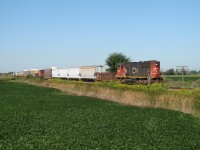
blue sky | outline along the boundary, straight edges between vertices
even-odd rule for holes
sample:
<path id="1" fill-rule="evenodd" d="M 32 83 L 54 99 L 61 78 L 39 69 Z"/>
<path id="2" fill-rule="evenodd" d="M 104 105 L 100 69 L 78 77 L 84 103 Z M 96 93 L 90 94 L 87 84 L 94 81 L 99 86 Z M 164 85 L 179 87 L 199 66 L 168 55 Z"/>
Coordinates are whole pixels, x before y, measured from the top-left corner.
<path id="1" fill-rule="evenodd" d="M 161 68 L 164 70 L 172 68 L 176 68 L 176 66 L 185 65 L 189 66 L 190 70 L 200 70 L 200 0 L 0 0 L 0 72 L 19 71 L 27 69 L 40 68 L 45 68 L 55 66 L 62 68 L 65 67 L 76 67 L 86 65 L 104 65 L 106 57 L 111 53 L 116 52 L 121 52 L 132 58 L 132 61 L 159 60 L 161 63 Z"/>

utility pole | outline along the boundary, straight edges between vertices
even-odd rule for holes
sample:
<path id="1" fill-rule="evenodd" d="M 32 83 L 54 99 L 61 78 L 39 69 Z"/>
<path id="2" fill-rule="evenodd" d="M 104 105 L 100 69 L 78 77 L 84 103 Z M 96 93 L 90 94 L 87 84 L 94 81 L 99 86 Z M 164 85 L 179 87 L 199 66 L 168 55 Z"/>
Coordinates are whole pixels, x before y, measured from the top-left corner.
<path id="1" fill-rule="evenodd" d="M 185 68 L 189 67 L 187 66 L 177 66 L 177 70 L 181 71 L 182 77 L 182 81 L 184 81 L 184 73 L 186 69 Z"/>

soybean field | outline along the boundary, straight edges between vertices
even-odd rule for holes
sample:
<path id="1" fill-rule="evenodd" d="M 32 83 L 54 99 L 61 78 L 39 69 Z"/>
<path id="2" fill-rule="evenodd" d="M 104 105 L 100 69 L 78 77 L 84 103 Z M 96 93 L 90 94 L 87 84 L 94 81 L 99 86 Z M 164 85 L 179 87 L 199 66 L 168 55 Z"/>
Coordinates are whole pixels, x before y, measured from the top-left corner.
<path id="1" fill-rule="evenodd" d="M 200 149 L 200 123 L 199 119 L 187 114 L 170 110 L 150 108 L 144 108 L 124 105 L 113 102 L 87 97 L 66 95 L 60 91 L 54 89 L 34 86 L 21 83 L 17 83 L 4 81 L 0 81 L 0 148 L 5 150 L 10 149 Z"/>

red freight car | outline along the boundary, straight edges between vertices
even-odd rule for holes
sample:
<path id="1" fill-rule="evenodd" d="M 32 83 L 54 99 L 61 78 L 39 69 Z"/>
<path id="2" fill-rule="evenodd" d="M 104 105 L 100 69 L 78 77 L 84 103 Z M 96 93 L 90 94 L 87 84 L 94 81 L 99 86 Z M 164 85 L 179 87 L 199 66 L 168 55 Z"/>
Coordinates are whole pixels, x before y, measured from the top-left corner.
<path id="1" fill-rule="evenodd" d="M 44 78 L 44 70 L 39 70 L 39 77 Z"/>
<path id="2" fill-rule="evenodd" d="M 114 81 L 115 79 L 115 75 L 117 74 L 113 73 L 109 73 L 105 72 L 99 73 L 100 72 L 96 73 L 96 80 L 99 81 Z"/>

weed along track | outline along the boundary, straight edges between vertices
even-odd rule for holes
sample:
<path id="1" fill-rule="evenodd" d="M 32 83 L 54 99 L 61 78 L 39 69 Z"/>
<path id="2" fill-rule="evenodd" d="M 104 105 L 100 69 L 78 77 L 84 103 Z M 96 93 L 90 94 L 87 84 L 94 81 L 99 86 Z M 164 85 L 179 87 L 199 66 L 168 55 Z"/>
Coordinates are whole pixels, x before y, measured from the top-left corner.
<path id="1" fill-rule="evenodd" d="M 161 84 L 153 84 L 149 86 L 139 85 L 129 85 L 121 84 L 117 82 L 104 82 L 86 83 L 75 81 L 70 81 L 58 79 L 43 80 L 39 79 L 29 79 L 27 80 L 21 79 L 18 81 L 34 85 L 47 87 L 54 88 L 58 89 L 69 95 L 87 96 L 96 98 L 108 100 L 116 102 L 123 104 L 143 107 L 160 108 L 169 109 L 191 114 L 200 118 L 200 108 L 198 107 L 200 104 L 200 94 L 199 96 L 200 90 L 198 89 L 181 89 L 173 91 L 165 85 Z"/>
<path id="2" fill-rule="evenodd" d="M 190 115 L 175 111 L 162 109 L 148 108 L 143 108 L 139 107 L 122 105 L 118 103 L 98 99 L 89 97 L 66 95 L 60 91 L 55 89 L 41 87 L 20 83 L 0 81 L 0 119 L 0 148 L 5 150 L 8 149 L 198 149 L 200 146 L 200 124 L 199 119 L 195 118 Z"/>

